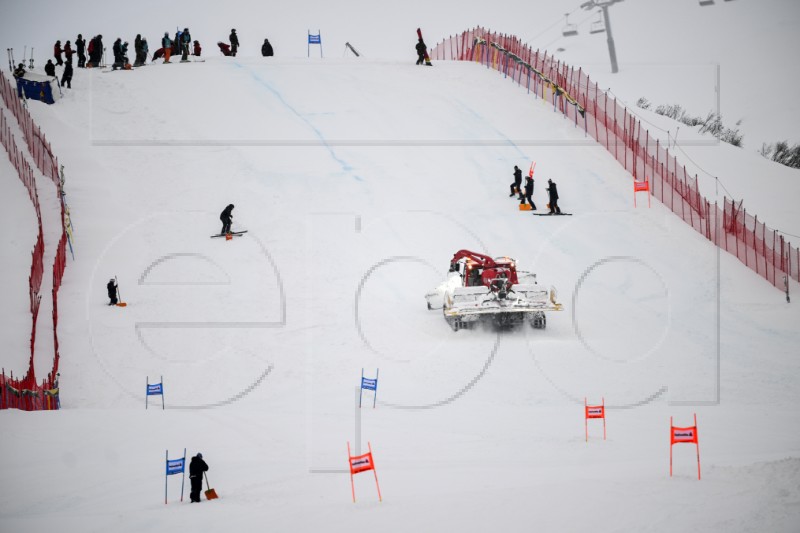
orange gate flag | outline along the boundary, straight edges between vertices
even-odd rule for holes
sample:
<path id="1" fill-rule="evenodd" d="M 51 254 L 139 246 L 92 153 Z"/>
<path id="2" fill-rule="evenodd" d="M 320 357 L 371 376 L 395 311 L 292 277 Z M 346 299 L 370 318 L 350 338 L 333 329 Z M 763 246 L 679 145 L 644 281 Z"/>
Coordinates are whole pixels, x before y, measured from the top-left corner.
<path id="1" fill-rule="evenodd" d="M 584 401 L 585 407 L 585 422 L 586 440 L 588 443 L 588 419 L 603 419 L 604 436 L 604 440 L 606 440 L 606 422 L 604 402 L 604 398 L 602 398 L 602 403 L 598 406 L 589 406 L 585 397 Z"/>
<path id="2" fill-rule="evenodd" d="M 650 185 L 648 177 L 646 176 L 644 181 L 639 181 L 635 179 L 633 183 L 634 199 L 634 207 L 636 207 L 636 192 L 647 192 L 648 196 L 648 207 L 650 207 Z"/>
<path id="3" fill-rule="evenodd" d="M 671 477 L 673 472 L 672 445 L 679 443 L 686 443 L 695 444 L 697 449 L 697 457 L 698 479 L 699 481 L 701 478 L 701 474 L 699 450 L 699 444 L 697 426 L 696 414 L 694 414 L 694 426 L 686 427 L 675 427 L 673 424 L 673 420 L 670 416 L 670 475 Z"/>
<path id="4" fill-rule="evenodd" d="M 376 471 L 372 454 L 371 445 L 368 441 L 368 446 L 369 452 L 365 454 L 354 456 L 350 455 L 350 446 L 348 440 L 347 444 L 351 482 L 351 491 L 354 504 L 356 501 L 353 477 L 355 474 L 371 470 L 373 471 L 375 478 L 379 501 L 382 502 L 382 498 L 380 490 Z"/>

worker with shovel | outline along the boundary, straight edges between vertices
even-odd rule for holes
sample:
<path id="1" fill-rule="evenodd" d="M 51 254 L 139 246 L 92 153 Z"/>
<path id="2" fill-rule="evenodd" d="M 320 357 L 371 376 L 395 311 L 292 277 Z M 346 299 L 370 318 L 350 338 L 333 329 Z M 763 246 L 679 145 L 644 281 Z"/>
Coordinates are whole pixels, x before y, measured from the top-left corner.
<path id="1" fill-rule="evenodd" d="M 108 305 L 117 305 L 118 301 L 117 294 L 117 286 L 115 278 L 111 278 L 107 285 L 107 291 L 110 302 Z"/>
<path id="2" fill-rule="evenodd" d="M 200 493 L 202 489 L 202 484 L 204 472 L 208 471 L 208 465 L 204 462 L 202 454 L 199 453 L 191 459 L 189 467 L 189 474 L 191 486 L 190 498 L 191 502 L 201 502 Z"/>

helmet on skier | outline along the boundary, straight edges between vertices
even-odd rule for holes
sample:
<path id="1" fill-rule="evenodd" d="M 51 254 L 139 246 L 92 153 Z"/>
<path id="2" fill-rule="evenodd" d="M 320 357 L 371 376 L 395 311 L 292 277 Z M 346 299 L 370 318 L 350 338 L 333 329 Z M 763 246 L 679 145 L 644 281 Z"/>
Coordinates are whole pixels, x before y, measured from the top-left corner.
<path id="1" fill-rule="evenodd" d="M 198 453 L 196 457 L 199 459 L 202 459 L 203 458 L 202 453 Z"/>

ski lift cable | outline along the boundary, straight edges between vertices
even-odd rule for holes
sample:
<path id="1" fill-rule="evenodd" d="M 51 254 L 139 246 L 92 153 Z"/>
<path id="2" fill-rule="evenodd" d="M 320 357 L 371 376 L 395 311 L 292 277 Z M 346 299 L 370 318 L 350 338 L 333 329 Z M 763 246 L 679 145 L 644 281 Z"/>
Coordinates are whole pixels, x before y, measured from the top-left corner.
<path id="1" fill-rule="evenodd" d="M 560 35 L 554 39 L 541 48 L 546 49 L 547 49 L 553 44 L 559 41 L 560 40 L 567 38 L 566 37 L 562 35 Z M 593 14 L 588 15 L 590 16 L 584 18 L 578 22 L 573 24 L 577 25 L 575 27 L 582 26 L 587 20 L 591 19 Z"/>
<path id="2" fill-rule="evenodd" d="M 564 22 L 561 16 L 545 29 L 540 32 L 533 37 L 530 38 L 525 42 L 530 43 L 537 39 L 551 30 Z M 578 6 L 566 15 L 571 15 L 580 10 L 582 7 Z"/>

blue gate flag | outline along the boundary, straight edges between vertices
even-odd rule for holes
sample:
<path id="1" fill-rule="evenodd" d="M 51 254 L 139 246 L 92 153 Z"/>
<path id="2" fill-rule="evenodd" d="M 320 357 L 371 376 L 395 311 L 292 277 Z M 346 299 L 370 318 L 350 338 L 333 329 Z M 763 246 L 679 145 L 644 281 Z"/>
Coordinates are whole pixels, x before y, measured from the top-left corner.
<path id="1" fill-rule="evenodd" d="M 185 458 L 181 458 L 179 459 L 167 460 L 166 467 L 166 475 L 172 475 L 177 474 L 184 473 L 185 469 Z"/>
<path id="2" fill-rule="evenodd" d="M 149 396 L 154 395 L 160 395 L 162 398 L 162 410 L 165 409 L 164 400 L 163 380 L 163 376 L 161 376 L 161 380 L 159 383 L 149 384 L 149 375 L 146 382 L 146 410 L 148 407 L 149 401 Z"/>
<path id="3" fill-rule="evenodd" d="M 308 52 L 308 57 L 310 57 L 310 45 L 312 44 L 319 45 L 320 51 L 320 57 L 323 57 L 321 42 L 321 32 L 322 31 L 318 30 L 318 34 L 311 34 L 309 29 L 308 32 L 308 46 L 307 44 Z"/>
<path id="4" fill-rule="evenodd" d="M 376 401 L 377 395 L 377 391 L 378 377 L 379 369 L 376 369 L 376 378 L 364 378 L 364 369 L 362 368 L 361 386 L 359 392 L 359 407 L 361 407 L 362 399 L 362 390 L 369 390 L 374 391 L 373 404 L 373 408 L 375 408 Z"/>
<path id="5" fill-rule="evenodd" d="M 176 459 L 169 459 L 169 453 L 166 449 L 165 456 L 166 463 L 165 482 L 165 504 L 168 503 L 167 495 L 168 485 L 167 481 L 170 475 L 178 474 L 182 474 L 181 491 L 181 502 L 183 498 L 185 479 L 186 449 L 184 449 L 183 457 Z"/>

